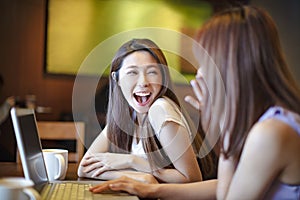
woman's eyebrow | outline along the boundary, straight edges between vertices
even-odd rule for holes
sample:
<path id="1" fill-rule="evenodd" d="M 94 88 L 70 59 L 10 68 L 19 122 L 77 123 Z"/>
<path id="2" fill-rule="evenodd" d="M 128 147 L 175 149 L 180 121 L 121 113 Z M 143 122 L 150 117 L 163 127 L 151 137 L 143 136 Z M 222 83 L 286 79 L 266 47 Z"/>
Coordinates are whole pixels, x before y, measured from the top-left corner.
<path id="1" fill-rule="evenodd" d="M 152 63 L 148 65 L 147 66 L 148 70 L 150 68 L 158 68 L 158 64 L 156 63 Z"/>
<path id="2" fill-rule="evenodd" d="M 156 63 L 153 63 L 149 64 L 141 65 L 144 66 L 148 69 L 151 68 L 158 68 L 158 65 Z M 124 67 L 127 69 L 135 69 L 140 67 L 136 65 L 135 65 L 129 65 Z"/>
<path id="3" fill-rule="evenodd" d="M 139 67 L 135 65 L 134 65 L 129 65 L 124 67 L 127 69 L 134 69 Z"/>

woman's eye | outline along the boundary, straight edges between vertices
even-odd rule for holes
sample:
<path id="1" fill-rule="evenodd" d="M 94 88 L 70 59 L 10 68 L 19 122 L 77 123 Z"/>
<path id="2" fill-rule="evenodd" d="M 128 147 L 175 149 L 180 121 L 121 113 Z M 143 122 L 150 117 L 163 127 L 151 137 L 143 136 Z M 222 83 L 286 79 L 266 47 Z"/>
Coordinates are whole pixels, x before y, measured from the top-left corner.
<path id="1" fill-rule="evenodd" d="M 130 75 L 136 75 L 138 73 L 135 71 L 129 71 L 125 74 Z"/>
<path id="2" fill-rule="evenodd" d="M 153 74 L 154 75 L 158 74 L 158 72 L 154 70 L 150 70 L 152 71 L 148 71 L 148 74 Z"/>

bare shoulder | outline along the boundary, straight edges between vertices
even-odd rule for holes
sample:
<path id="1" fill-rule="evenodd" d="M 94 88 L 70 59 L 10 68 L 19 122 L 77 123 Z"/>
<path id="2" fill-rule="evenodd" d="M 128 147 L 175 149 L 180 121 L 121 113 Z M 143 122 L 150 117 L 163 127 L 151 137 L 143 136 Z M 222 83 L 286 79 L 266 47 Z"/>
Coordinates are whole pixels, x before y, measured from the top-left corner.
<path id="1" fill-rule="evenodd" d="M 292 141 L 296 141 L 300 142 L 300 138 L 296 131 L 289 125 L 277 119 L 268 119 L 261 122 L 256 123 L 252 128 L 249 133 L 249 135 L 247 140 L 252 143 L 259 144 L 263 143 L 265 145 L 272 145 L 273 147 L 277 146 L 279 147 L 283 145 L 289 144 Z"/>
<path id="2" fill-rule="evenodd" d="M 299 152 L 300 144 L 300 138 L 296 131 L 292 127 L 285 123 L 277 119 L 268 119 L 261 122 L 257 122 L 250 131 L 245 143 L 244 150 L 254 153 L 265 159 L 270 161 L 270 163 L 278 163 L 281 165 L 280 168 L 284 167 L 288 163 L 290 163 L 292 159 L 296 156 L 296 152 Z"/>
<path id="3" fill-rule="evenodd" d="M 299 155 L 300 149 L 300 137 L 296 131 L 296 130 L 284 122 L 277 119 L 268 119 L 254 125 L 250 131 L 247 139 L 245 145 L 245 149 L 249 150 L 252 152 L 256 152 L 258 157 L 262 157 L 266 162 L 270 161 L 270 162 L 274 168 L 279 167 L 283 173 L 282 174 L 281 180 L 288 182 L 295 182 L 291 180 L 298 176 L 296 183 L 300 177 L 300 173 L 296 173 L 300 166 L 300 159 Z"/>

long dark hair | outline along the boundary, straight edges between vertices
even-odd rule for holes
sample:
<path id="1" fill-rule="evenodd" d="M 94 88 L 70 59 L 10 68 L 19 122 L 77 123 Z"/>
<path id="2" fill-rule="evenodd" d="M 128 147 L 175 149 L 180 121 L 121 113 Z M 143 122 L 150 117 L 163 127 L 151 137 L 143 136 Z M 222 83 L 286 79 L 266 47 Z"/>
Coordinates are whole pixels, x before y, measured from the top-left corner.
<path id="1" fill-rule="evenodd" d="M 279 105 L 300 114 L 300 91 L 288 68 L 280 43 L 276 26 L 272 19 L 266 11 L 255 7 L 247 6 L 240 6 L 225 10 L 217 14 L 206 23 L 199 32 L 198 36 L 198 40 L 214 61 L 220 72 L 225 86 L 226 94 L 226 102 L 224 103 L 226 107 L 226 114 L 225 125 L 221 135 L 221 151 L 226 157 L 233 156 L 239 158 L 246 139 L 251 128 L 263 113 L 270 107 L 275 105 Z M 224 144 L 225 137 L 229 140 L 229 145 L 225 147 Z M 204 66 L 209 67 L 209 63 L 203 63 Z"/>
<path id="2" fill-rule="evenodd" d="M 180 103 L 174 92 L 166 59 L 160 48 L 152 41 L 148 39 L 132 39 L 121 46 L 117 52 L 111 63 L 110 74 L 115 73 L 115 78 L 109 77 L 109 98 L 107 118 L 107 125 L 108 129 L 107 133 L 108 137 L 111 142 L 110 149 L 111 152 L 127 153 L 131 151 L 131 149 L 133 138 L 133 134 L 136 126 L 136 118 L 135 111 L 131 108 L 123 95 L 121 90 L 117 83 L 119 79 L 118 74 L 120 68 L 125 57 L 134 52 L 139 51 L 147 51 L 158 63 L 163 77 L 161 90 L 157 96 L 156 99 L 164 96 L 170 99 L 182 110 Z M 173 167 L 171 162 L 168 157 L 162 149 L 162 148 L 147 117 L 144 123 L 146 129 L 142 138 L 141 139 L 150 164 L 153 170 L 162 167 Z M 194 131 L 194 145 L 195 143 L 198 149 L 202 142 L 199 134 Z M 211 161 L 208 158 L 202 161 L 204 166 L 210 166 Z M 207 171 L 209 171 L 210 167 L 206 167 Z"/>

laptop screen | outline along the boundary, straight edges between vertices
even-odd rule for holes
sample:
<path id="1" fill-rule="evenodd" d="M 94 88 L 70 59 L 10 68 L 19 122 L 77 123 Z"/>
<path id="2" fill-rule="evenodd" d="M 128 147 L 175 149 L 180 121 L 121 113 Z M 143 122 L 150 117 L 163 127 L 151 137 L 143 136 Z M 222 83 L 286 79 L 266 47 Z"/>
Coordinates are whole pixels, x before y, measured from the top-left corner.
<path id="1" fill-rule="evenodd" d="M 30 179 L 36 184 L 34 185 L 39 185 L 42 183 L 48 182 L 47 174 L 40 141 L 38 133 L 34 111 L 30 109 L 12 108 L 11 115 L 13 120 L 13 124 L 16 136 L 18 147 L 22 163 L 25 178 Z"/>

